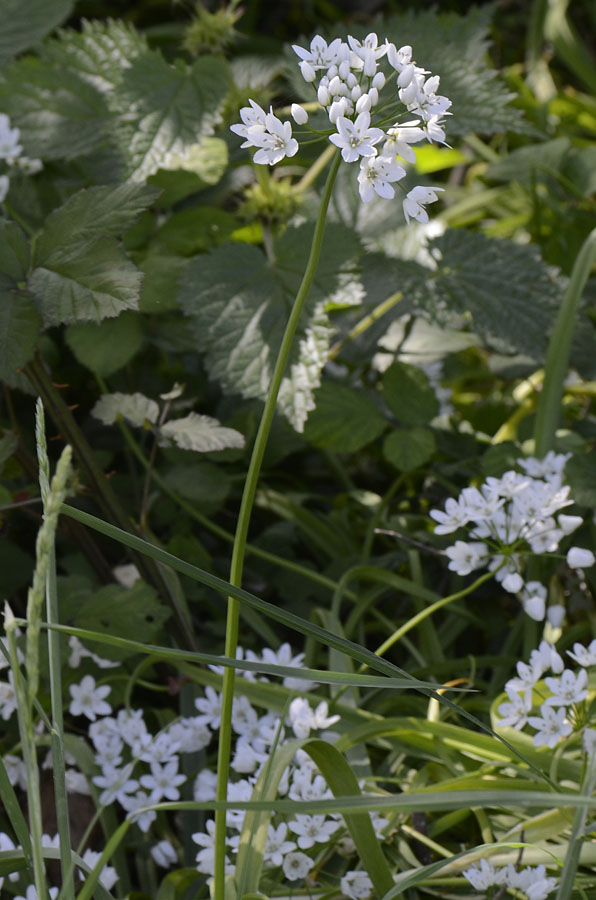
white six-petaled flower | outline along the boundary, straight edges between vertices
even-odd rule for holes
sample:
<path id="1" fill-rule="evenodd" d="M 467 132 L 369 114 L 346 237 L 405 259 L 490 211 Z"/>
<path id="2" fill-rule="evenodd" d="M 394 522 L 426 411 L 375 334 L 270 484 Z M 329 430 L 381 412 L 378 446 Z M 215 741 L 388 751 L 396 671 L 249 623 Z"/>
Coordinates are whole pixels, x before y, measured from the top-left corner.
<path id="1" fill-rule="evenodd" d="M 84 715 L 92 721 L 99 715 L 103 716 L 111 713 L 111 707 L 105 700 L 112 689 L 106 685 L 96 686 L 95 679 L 90 675 L 85 675 L 79 684 L 70 685 L 69 689 L 72 699 L 68 711 L 74 716 Z"/>

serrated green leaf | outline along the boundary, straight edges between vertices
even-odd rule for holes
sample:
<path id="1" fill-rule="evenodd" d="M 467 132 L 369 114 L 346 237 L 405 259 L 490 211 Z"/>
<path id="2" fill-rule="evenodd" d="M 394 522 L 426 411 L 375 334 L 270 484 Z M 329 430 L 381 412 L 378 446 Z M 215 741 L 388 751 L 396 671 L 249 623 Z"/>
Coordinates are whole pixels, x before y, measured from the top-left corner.
<path id="1" fill-rule="evenodd" d="M 315 394 L 316 406 L 309 416 L 305 428 L 305 437 L 316 446 L 339 452 L 356 452 L 377 438 L 387 425 L 386 420 L 366 393 L 336 382 L 324 381 L 321 387 Z"/>
<path id="2" fill-rule="evenodd" d="M 141 312 L 152 313 L 161 313 L 170 311 L 178 307 L 177 295 L 182 278 L 188 264 L 187 260 L 177 256 L 169 255 L 151 254 L 138 265 L 144 276 L 139 301 L 139 308 Z"/>
<path id="3" fill-rule="evenodd" d="M 274 246 L 275 263 L 270 263 L 258 248 L 242 244 L 225 245 L 192 261 L 187 271 L 179 297 L 182 308 L 192 319 L 198 347 L 205 353 L 208 373 L 221 382 L 224 388 L 247 397 L 263 398 L 266 394 L 274 364 L 289 314 L 304 271 L 312 237 L 311 227 L 307 225 L 288 230 Z M 340 226 L 331 225 L 326 229 L 319 267 L 306 304 L 280 394 L 280 407 L 297 430 L 302 430 L 308 411 L 314 407 L 313 392 L 320 382 L 320 373 L 326 359 L 331 330 L 324 305 L 339 285 L 341 276 L 360 249 L 354 233 Z"/>
<path id="4" fill-rule="evenodd" d="M 419 425 L 427 423 L 438 414 L 439 404 L 427 376 L 421 369 L 396 360 L 383 375 L 382 385 L 383 397 L 391 410 L 401 423 L 408 425 Z"/>
<path id="5" fill-rule="evenodd" d="M 223 504 L 229 493 L 231 486 L 230 477 L 222 467 L 208 462 L 203 462 L 190 466 L 175 466 L 167 472 L 164 479 L 169 487 L 188 500 L 196 503 L 204 514 L 210 514 L 218 510 Z"/>
<path id="6" fill-rule="evenodd" d="M 105 99 L 93 86 L 87 83 L 75 72 L 43 58 L 26 57 L 7 66 L 0 81 L 0 106 L 9 116 L 13 125 L 19 127 L 23 144 L 28 155 L 48 160 L 64 158 L 69 159 L 92 152 L 108 140 L 110 125 L 109 112 Z"/>
<path id="7" fill-rule="evenodd" d="M 118 316 L 124 309 L 137 309 L 142 277 L 139 271 L 111 238 L 99 238 L 67 248 L 58 248 L 50 253 L 33 271 L 28 282 L 29 290 L 36 296 L 45 321 L 49 325 L 66 324 L 90 320 L 98 322 L 105 318 Z"/>
<path id="8" fill-rule="evenodd" d="M 159 189 L 147 185 L 131 184 L 122 184 L 115 186 L 98 186 L 80 190 L 49 215 L 41 232 L 36 238 L 34 252 L 33 265 L 40 264 L 57 251 L 64 251 L 74 243 L 79 244 L 94 238 L 111 236 L 116 237 L 133 225 L 142 212 L 159 196 Z"/>
<path id="9" fill-rule="evenodd" d="M 126 365 L 140 349 L 143 343 L 143 330 L 140 315 L 132 313 L 125 313 L 114 319 L 106 319 L 99 323 L 79 323 L 71 325 L 66 329 L 65 339 L 79 363 L 102 377 L 107 377 Z"/>
<path id="10" fill-rule="evenodd" d="M 0 272 L 7 275 L 15 282 L 24 281 L 29 265 L 29 248 L 27 240 L 23 232 L 17 224 L 5 219 L 0 219 Z"/>
<path id="11" fill-rule="evenodd" d="M 170 154 L 183 155 L 203 137 L 212 134 L 219 117 L 229 86 L 229 71 L 223 59 L 202 57 L 189 68 L 180 61 L 172 67 L 168 64 L 159 51 L 149 51 L 137 57 L 126 70 L 114 93 L 114 108 L 120 111 L 121 116 L 117 139 L 127 163 L 126 176 L 133 181 L 142 181 L 157 171 L 167 161 Z"/>
<path id="12" fill-rule="evenodd" d="M 571 147 L 571 143 L 568 137 L 562 137 L 516 149 L 487 169 L 485 177 L 492 180 L 505 182 L 518 181 L 529 185 L 537 175 L 552 175 L 558 173 L 565 157 Z"/>
<path id="13" fill-rule="evenodd" d="M 243 449 L 244 445 L 244 437 L 236 430 L 222 426 L 217 420 L 211 417 L 191 412 L 186 417 L 166 422 L 159 430 L 159 444 L 164 447 L 176 445 L 182 449 L 198 452 L 211 452 L 231 448 Z"/>
<path id="14" fill-rule="evenodd" d="M 0 21 L 2 25 L 0 32 L 0 67 L 27 48 L 33 46 L 69 16 L 74 5 L 73 0 L 0 0 Z"/>
<path id="15" fill-rule="evenodd" d="M 429 243 L 429 251 L 437 263 L 434 271 L 409 261 L 404 271 L 408 294 L 413 304 L 428 313 L 440 323 L 450 322 L 455 314 L 469 317 L 471 327 L 489 346 L 506 353 L 518 351 L 537 361 L 544 359 L 549 333 L 562 298 L 562 289 L 554 274 L 545 264 L 535 246 L 494 239 L 461 229 L 450 229 Z M 401 268 L 399 261 L 394 260 L 396 274 Z"/>
<path id="16" fill-rule="evenodd" d="M 17 290 L 11 280 L 0 274 L 0 380 L 5 380 L 13 376 L 19 368 L 26 364 L 33 356 L 42 324 L 42 320 L 34 305 L 32 298 L 27 294 Z"/>
<path id="17" fill-rule="evenodd" d="M 115 423 L 120 416 L 134 426 L 143 427 L 148 423 L 156 424 L 159 414 L 159 407 L 156 402 L 140 393 L 127 394 L 117 392 L 115 393 L 102 395 L 91 411 L 92 415 L 107 425 Z"/>
<path id="18" fill-rule="evenodd" d="M 383 456 L 400 471 L 411 471 L 423 465 L 430 460 L 436 449 L 436 443 L 433 433 L 427 429 L 420 427 L 408 429 L 402 428 L 392 431 L 385 440 L 383 448 Z"/>
<path id="19" fill-rule="evenodd" d="M 154 640 L 164 622 L 170 617 L 170 610 L 160 602 L 153 588 L 139 580 L 132 588 L 126 589 L 116 585 L 109 585 L 98 590 L 76 615 L 75 622 L 77 627 L 108 634 L 114 633 L 148 643 Z M 115 660 L 126 658 L 128 651 L 109 645 L 89 642 L 88 648 L 108 659 Z"/>
<path id="20" fill-rule="evenodd" d="M 238 225 L 238 220 L 228 212 L 207 206 L 198 206 L 176 212 L 161 226 L 151 240 L 151 249 L 165 255 L 190 256 L 212 249 L 225 241 Z"/>

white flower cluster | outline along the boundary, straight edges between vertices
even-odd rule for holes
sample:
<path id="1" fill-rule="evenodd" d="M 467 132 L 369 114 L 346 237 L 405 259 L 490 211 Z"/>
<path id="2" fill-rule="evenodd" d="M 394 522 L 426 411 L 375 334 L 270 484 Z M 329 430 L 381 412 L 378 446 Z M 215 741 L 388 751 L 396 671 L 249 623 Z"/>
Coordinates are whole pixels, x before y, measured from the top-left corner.
<path id="1" fill-rule="evenodd" d="M 508 699 L 498 706 L 501 726 L 509 726 L 519 730 L 527 724 L 534 728 L 533 742 L 536 747 L 546 746 L 552 749 L 575 730 L 583 729 L 584 748 L 589 754 L 595 751 L 594 741 L 596 731 L 586 727 L 585 702 L 588 696 L 588 670 L 596 665 L 596 639 L 587 647 L 575 642 L 572 651 L 566 652 L 579 666 L 577 673 L 565 667 L 563 659 L 553 646 L 544 641 L 532 653 L 528 663 L 517 662 L 517 676 L 506 682 L 505 689 Z M 554 675 L 543 678 L 549 669 Z M 540 714 L 531 715 L 533 710 Z"/>
<path id="2" fill-rule="evenodd" d="M 438 94 L 439 79 L 415 64 L 409 44 L 399 48 L 387 40 L 380 44 L 376 34 L 370 32 L 362 42 L 349 35 L 347 43 L 338 38 L 328 43 L 319 34 L 313 38 L 309 50 L 296 45 L 292 47 L 300 60 L 300 70 L 305 80 L 313 84 L 318 102 L 326 112 L 334 130 L 326 133 L 330 141 L 340 149 L 345 163 L 360 162 L 358 180 L 361 199 L 367 203 L 376 195 L 391 200 L 395 194 L 393 185 L 407 175 L 400 162 L 416 162 L 416 155 L 411 145 L 424 141 L 445 143 L 443 116 L 449 115 L 450 99 Z M 256 163 L 273 165 L 296 154 L 298 146 L 289 121 L 282 121 L 250 100 L 251 105 L 240 110 L 242 123 L 230 126 L 232 131 L 245 139 L 242 147 L 257 147 L 254 159 Z M 416 186 L 404 197 L 403 208 L 406 220 L 413 218 L 422 223 L 429 222 L 425 204 L 436 201 L 438 188 Z M 309 113 L 298 103 L 291 106 L 292 116 L 298 125 L 306 125 Z M 387 60 L 388 77 L 379 67 L 382 59 Z M 401 121 L 399 117 L 406 114 L 417 118 Z M 376 107 L 378 113 L 375 125 L 371 119 Z"/>
<path id="3" fill-rule="evenodd" d="M 16 169 L 27 175 L 34 174 L 42 169 L 42 162 L 38 159 L 31 159 L 23 154 L 23 148 L 20 142 L 20 130 L 16 127 L 12 129 L 9 117 L 5 113 L 0 113 L 0 164 L 3 160 L 5 167 Z M 10 180 L 8 174 L 0 174 L 0 204 L 6 198 L 10 185 Z"/>
<path id="4" fill-rule="evenodd" d="M 458 540 L 445 551 L 450 560 L 448 568 L 462 576 L 487 566 L 506 591 L 520 595 L 525 612 L 539 622 L 545 618 L 547 589 L 537 581 L 523 582 L 524 558 L 530 553 L 539 554 L 556 552 L 562 539 L 583 524 L 583 517 L 564 514 L 560 511 L 574 502 L 569 497 L 570 487 L 562 484 L 563 470 L 569 455 L 550 452 L 542 461 L 532 458 L 517 460 L 525 474 L 510 470 L 499 478 L 490 477 L 479 487 L 466 487 L 457 499 L 447 499 L 444 511 L 435 509 L 429 514 L 437 523 L 434 530 L 438 534 L 450 534 L 464 527 L 473 541 Z M 576 547 L 567 552 L 567 564 L 573 568 L 591 566 L 596 560 L 591 551 Z M 548 612 L 559 625 L 565 611 L 557 608 Z"/>
<path id="5" fill-rule="evenodd" d="M 118 876 L 115 867 L 105 866 L 100 870 L 99 879 L 99 884 L 109 892 L 118 880 Z M 88 848 L 81 857 L 83 861 L 92 870 L 100 859 L 100 853 Z M 44 848 L 60 849 L 60 839 L 58 834 L 51 836 L 44 833 L 41 838 L 41 843 Z M 0 831 L 0 851 L 13 851 L 19 848 L 6 833 Z M 38 895 L 35 886 L 30 885 L 25 888 L 25 895 L 16 896 L 13 900 L 38 900 Z M 8 876 L 8 880 L 14 883 L 20 879 L 20 872 L 13 872 Z M 55 900 L 58 894 L 58 888 L 52 886 L 49 890 L 50 900 Z M 84 879 L 86 874 L 78 868 L 79 878 Z M 0 876 L 0 888 L 2 890 L 4 879 Z"/>
<path id="6" fill-rule="evenodd" d="M 462 872 L 464 876 L 477 891 L 485 891 L 494 886 L 500 886 L 506 888 L 513 888 L 523 892 L 529 900 L 544 900 L 556 888 L 556 878 L 546 876 L 546 870 L 544 865 L 526 867 L 521 870 L 516 870 L 512 864 L 496 869 L 489 861 L 482 859 L 479 865 L 475 864 Z"/>

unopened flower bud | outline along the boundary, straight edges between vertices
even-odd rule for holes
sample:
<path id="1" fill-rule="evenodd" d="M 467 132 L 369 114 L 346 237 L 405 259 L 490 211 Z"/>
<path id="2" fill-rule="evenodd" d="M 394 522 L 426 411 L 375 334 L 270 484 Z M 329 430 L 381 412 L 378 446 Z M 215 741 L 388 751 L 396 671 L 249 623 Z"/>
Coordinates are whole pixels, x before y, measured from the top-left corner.
<path id="1" fill-rule="evenodd" d="M 346 109 L 346 101 L 343 97 L 337 100 L 334 100 L 330 107 L 328 112 L 329 118 L 332 124 L 335 124 L 339 116 L 344 116 Z"/>
<path id="2" fill-rule="evenodd" d="M 320 85 L 317 92 L 318 101 L 322 106 L 327 107 L 331 102 L 331 96 L 327 87 L 323 85 Z"/>
<path id="3" fill-rule="evenodd" d="M 299 64 L 301 73 L 305 81 L 310 82 L 314 81 L 316 78 L 316 72 L 312 65 L 308 61 L 304 60 Z"/>
<path id="4" fill-rule="evenodd" d="M 371 105 L 374 106 L 378 103 L 379 96 L 377 88 L 371 87 L 368 93 L 369 96 L 371 101 Z"/>
<path id="5" fill-rule="evenodd" d="M 398 88 L 406 88 L 411 83 L 415 73 L 414 65 L 408 63 L 404 68 L 398 77 L 397 82 Z"/>
<path id="6" fill-rule="evenodd" d="M 329 92 L 333 95 L 339 94 L 341 85 L 341 79 L 336 75 L 330 80 L 329 87 Z"/>
<path id="7" fill-rule="evenodd" d="M 362 90 L 360 85 L 356 84 L 351 90 L 350 96 L 353 102 L 357 102 L 359 98 L 360 98 L 362 94 Z"/>
<path id="8" fill-rule="evenodd" d="M 349 61 L 346 59 L 341 62 L 338 69 L 338 73 L 340 78 L 345 81 L 348 77 L 350 73 Z"/>
<path id="9" fill-rule="evenodd" d="M 412 104 L 415 100 L 417 96 L 418 91 L 418 87 L 416 81 L 412 80 L 409 85 L 405 88 L 399 91 L 399 97 L 402 102 L 406 105 Z"/>
<path id="10" fill-rule="evenodd" d="M 356 103 L 356 111 L 358 114 L 370 111 L 372 105 L 371 98 L 369 94 L 362 94 Z"/>
<path id="11" fill-rule="evenodd" d="M 354 88 L 354 87 L 358 85 L 358 80 L 353 72 L 350 72 L 345 80 L 347 85 L 350 90 Z"/>
<path id="12" fill-rule="evenodd" d="M 567 553 L 567 563 L 570 568 L 584 568 L 592 566 L 596 562 L 596 558 L 590 550 L 573 546 Z"/>
<path id="13" fill-rule="evenodd" d="M 373 79 L 372 83 L 372 87 L 379 91 L 382 90 L 385 84 L 385 75 L 381 72 L 377 72 Z"/>
<path id="14" fill-rule="evenodd" d="M 304 125 L 308 120 L 308 114 L 304 108 L 296 103 L 291 104 L 291 114 L 295 122 L 299 125 Z"/>
<path id="15" fill-rule="evenodd" d="M 335 77 L 338 73 L 338 69 L 336 65 L 332 65 L 328 68 L 327 72 L 327 76 L 329 80 L 330 80 Z"/>
<path id="16" fill-rule="evenodd" d="M 547 609 L 547 617 L 549 622 L 553 628 L 559 628 L 563 623 L 566 611 L 564 606 L 560 604 L 554 604 Z"/>
<path id="17" fill-rule="evenodd" d="M 364 75 L 368 77 L 372 77 L 376 72 L 377 68 L 377 64 L 375 56 L 373 50 L 367 50 L 364 57 L 363 71 Z"/>

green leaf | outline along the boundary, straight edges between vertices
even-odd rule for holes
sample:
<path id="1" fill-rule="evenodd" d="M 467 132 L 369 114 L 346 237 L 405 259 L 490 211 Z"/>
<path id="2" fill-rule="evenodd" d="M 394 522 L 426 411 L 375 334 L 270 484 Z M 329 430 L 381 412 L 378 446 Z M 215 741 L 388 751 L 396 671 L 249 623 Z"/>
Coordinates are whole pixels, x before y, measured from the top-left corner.
<path id="1" fill-rule="evenodd" d="M 315 446 L 339 452 L 356 452 L 376 439 L 386 427 L 386 420 L 368 395 L 364 392 L 337 382 L 325 381 L 315 394 L 316 407 L 310 414 L 305 427 L 305 437 Z"/>
<path id="2" fill-rule="evenodd" d="M 392 431 L 385 440 L 383 447 L 383 456 L 400 471 L 411 471 L 423 465 L 430 460 L 436 449 L 436 443 L 433 433 L 427 429 L 420 427 L 407 429 L 402 428 Z"/>
<path id="3" fill-rule="evenodd" d="M 91 320 L 98 322 L 105 318 L 118 316 L 124 309 L 137 309 L 142 275 L 121 250 L 114 237 L 130 226 L 158 194 L 154 188 L 136 185 L 97 186 L 77 192 L 49 215 L 43 228 L 34 240 L 33 269 L 28 285 L 38 299 L 40 308 L 48 325 Z"/>
<path id="4" fill-rule="evenodd" d="M 180 60 L 173 67 L 167 63 L 159 51 L 148 51 L 134 59 L 123 75 L 114 92 L 114 108 L 120 112 L 117 140 L 126 162 L 126 177 L 133 181 L 142 181 L 157 171 L 173 155 L 184 155 L 206 136 L 211 135 L 220 115 L 228 91 L 229 73 L 225 60 L 203 56 L 189 68 Z"/>
<path id="5" fill-rule="evenodd" d="M 99 238 L 83 244 L 75 244 L 70 249 L 58 248 L 51 253 L 33 270 L 28 282 L 29 290 L 36 296 L 46 324 L 52 325 L 92 320 L 98 322 L 104 318 L 118 316 L 124 309 L 137 309 L 142 275 L 111 238 Z"/>
<path id="6" fill-rule="evenodd" d="M 27 363 L 33 356 L 42 324 L 42 320 L 34 305 L 32 298 L 26 293 L 16 290 L 10 280 L 0 274 L 0 380 L 10 379 L 18 369 Z"/>
<path id="7" fill-rule="evenodd" d="M 544 174 L 557 176 L 561 168 L 563 161 L 572 146 L 568 137 L 562 137 L 540 143 L 534 143 L 528 146 L 515 149 L 502 159 L 490 165 L 485 174 L 485 178 L 503 182 L 518 181 L 527 185 L 531 185 L 536 177 Z"/>
<path id="8" fill-rule="evenodd" d="M 139 427 L 146 427 L 147 423 L 155 424 L 158 420 L 159 412 L 158 403 L 140 393 L 128 394 L 116 393 L 102 395 L 91 411 L 92 415 L 107 425 L 115 423 L 120 416 L 132 425 Z"/>
<path id="9" fill-rule="evenodd" d="M 228 448 L 244 449 L 244 437 L 236 430 L 222 426 L 216 419 L 192 412 L 185 417 L 167 422 L 159 428 L 159 445 L 165 447 L 176 445 L 182 449 L 198 452 L 211 452 Z"/>
<path id="10" fill-rule="evenodd" d="M 183 310 L 191 317 L 198 346 L 205 353 L 207 370 L 227 390 L 249 397 L 264 398 L 289 314 L 305 268 L 312 237 L 311 226 L 306 225 L 296 229 L 289 228 L 274 247 L 275 262 L 270 263 L 258 248 L 242 244 L 224 245 L 192 261 L 187 271 L 179 297 Z M 296 430 L 301 431 L 309 411 L 314 406 L 313 392 L 320 383 L 320 373 L 326 360 L 331 330 L 325 307 L 360 248 L 354 233 L 340 226 L 331 225 L 326 228 L 319 266 L 304 310 L 287 371 L 280 393 L 279 405 Z"/>
<path id="11" fill-rule="evenodd" d="M 221 467 L 208 462 L 202 462 L 191 466 L 176 466 L 169 470 L 165 476 L 165 480 L 168 486 L 187 500 L 195 502 L 200 508 L 203 513 L 208 515 L 218 510 L 225 502 L 231 487 L 230 477 Z"/>
<path id="12" fill-rule="evenodd" d="M 182 277 L 187 267 L 187 261 L 179 256 L 151 254 L 139 264 L 139 270 L 144 274 L 139 301 L 139 311 L 147 313 L 162 313 L 176 309 L 178 305 L 177 296 Z"/>
<path id="13" fill-rule="evenodd" d="M 18 437 L 14 432 L 6 431 L 0 438 L 0 471 L 5 463 L 12 455 L 18 447 Z"/>
<path id="14" fill-rule="evenodd" d="M 163 253 L 164 255 L 191 256 L 209 250 L 223 243 L 238 226 L 238 220 L 228 212 L 208 206 L 196 206 L 189 209 L 184 209 L 171 215 L 151 239 L 151 252 Z"/>
<path id="15" fill-rule="evenodd" d="M 70 325 L 65 331 L 65 338 L 77 361 L 101 377 L 107 377 L 126 365 L 140 349 L 143 343 L 143 331 L 140 315 L 132 313 L 124 313 L 117 318 L 105 320 L 99 323 L 82 323 Z"/>
<path id="16" fill-rule="evenodd" d="M 16 283 L 24 280 L 29 267 L 29 248 L 27 240 L 24 234 L 17 224 L 5 219 L 0 219 L 0 272 L 8 275 Z"/>
<path id="17" fill-rule="evenodd" d="M 568 461 L 565 468 L 565 483 L 571 485 L 571 497 L 579 504 L 593 509 L 596 508 L 596 460 L 592 451 L 591 453 L 577 454 L 573 455 Z"/>
<path id="18" fill-rule="evenodd" d="M 416 425 L 425 424 L 435 417 L 439 411 L 438 401 L 426 375 L 422 370 L 416 367 L 396 360 L 383 375 L 382 386 L 383 396 L 389 407 L 399 421 L 406 425 Z"/>
<path id="19" fill-rule="evenodd" d="M 163 168 L 170 171 L 182 171 L 194 174 L 200 178 L 200 183 L 204 186 L 211 186 L 217 184 L 225 172 L 228 162 L 228 147 L 223 139 L 212 137 L 205 137 L 201 142 L 189 145 L 183 153 L 170 153 Z"/>
<path id="20" fill-rule="evenodd" d="M 0 0 L 0 19 L 2 26 L 0 33 L 0 67 L 27 48 L 33 46 L 69 16 L 74 5 L 73 0 Z"/>
<path id="21" fill-rule="evenodd" d="M 81 628 L 107 634 L 117 634 L 143 642 L 149 643 L 153 641 L 170 615 L 170 610 L 160 602 L 154 589 L 139 580 L 131 589 L 124 589 L 118 585 L 109 585 L 98 590 L 75 616 L 75 624 Z M 124 659 L 129 655 L 127 651 L 111 645 L 89 642 L 88 649 L 112 660 Z"/>
<path id="22" fill-rule="evenodd" d="M 430 252 L 437 264 L 432 270 L 410 261 L 403 264 L 408 294 L 414 304 L 426 311 L 440 323 L 451 323 L 454 314 L 469 317 L 471 327 L 490 346 L 502 352 L 521 352 L 536 361 L 542 360 L 546 352 L 548 335 L 562 296 L 561 286 L 543 260 L 535 246 L 494 239 L 460 229 L 450 229 L 429 243 Z M 393 260 L 398 278 L 402 264 L 397 260 Z"/>

